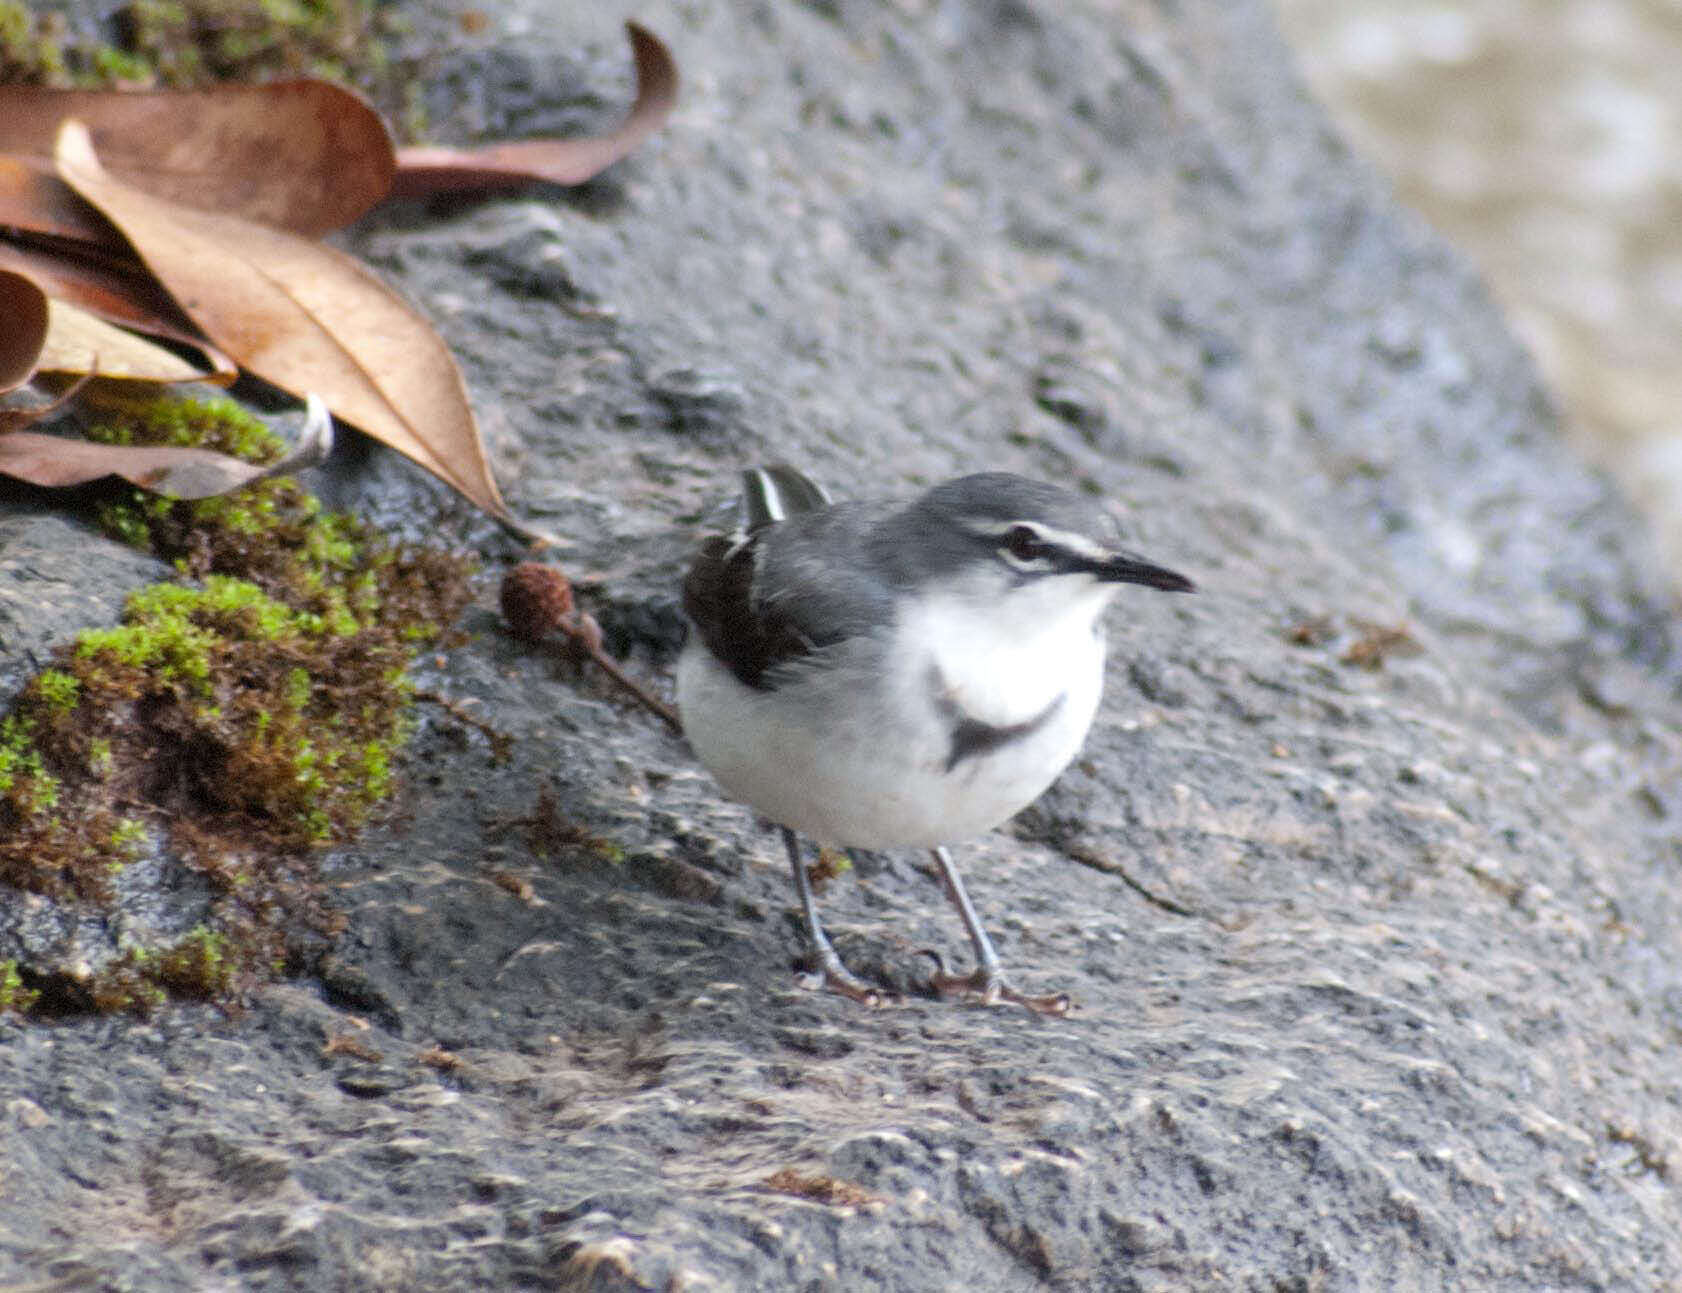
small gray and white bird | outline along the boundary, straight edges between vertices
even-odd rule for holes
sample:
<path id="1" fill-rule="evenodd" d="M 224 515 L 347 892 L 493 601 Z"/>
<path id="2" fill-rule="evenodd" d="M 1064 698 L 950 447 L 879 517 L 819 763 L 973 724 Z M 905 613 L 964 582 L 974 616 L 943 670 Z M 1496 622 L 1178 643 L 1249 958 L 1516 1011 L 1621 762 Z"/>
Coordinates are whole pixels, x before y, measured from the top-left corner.
<path id="1" fill-rule="evenodd" d="M 996 827 L 1040 795 L 1080 750 L 1099 702 L 1106 648 L 1101 613 L 1123 583 L 1182 593 L 1192 581 L 1116 546 L 1113 522 L 1094 501 L 1048 484 L 997 471 L 949 480 L 910 502 L 831 502 L 821 488 L 790 467 L 748 469 L 737 530 L 706 540 L 683 584 L 683 606 L 693 628 L 678 665 L 677 694 L 685 732 L 696 754 L 726 791 L 781 826 L 822 987 L 874 1005 L 881 995 L 844 968 L 820 922 L 796 833 L 840 848 L 928 847 L 975 950 L 976 968 L 968 975 L 948 974 L 936 953 L 936 989 L 1059 1015 L 1070 1007 L 1068 995 L 1030 996 L 1008 982 L 945 845 Z"/>

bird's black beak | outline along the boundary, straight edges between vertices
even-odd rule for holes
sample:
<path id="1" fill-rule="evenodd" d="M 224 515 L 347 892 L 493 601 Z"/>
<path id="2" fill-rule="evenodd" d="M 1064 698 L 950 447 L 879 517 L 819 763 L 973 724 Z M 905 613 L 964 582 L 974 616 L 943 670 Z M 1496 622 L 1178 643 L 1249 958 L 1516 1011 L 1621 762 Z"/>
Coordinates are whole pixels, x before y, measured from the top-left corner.
<path id="1" fill-rule="evenodd" d="M 1102 560 L 1092 562 L 1091 571 L 1101 582 L 1122 582 L 1139 584 L 1167 592 L 1192 592 L 1197 590 L 1192 580 L 1176 572 L 1155 564 L 1129 552 L 1117 551 Z"/>

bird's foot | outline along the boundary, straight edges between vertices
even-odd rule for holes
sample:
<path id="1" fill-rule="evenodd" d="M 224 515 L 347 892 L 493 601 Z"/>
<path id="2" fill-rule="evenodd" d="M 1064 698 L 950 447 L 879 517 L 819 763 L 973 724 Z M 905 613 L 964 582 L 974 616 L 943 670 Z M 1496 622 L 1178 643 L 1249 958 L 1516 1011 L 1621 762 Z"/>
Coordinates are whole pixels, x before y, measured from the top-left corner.
<path id="1" fill-rule="evenodd" d="M 968 996 L 977 997 L 980 1005 L 994 1005 L 1003 1002 L 1019 1005 L 1038 1014 L 1059 1017 L 1067 1015 L 1073 1004 L 1071 997 L 1063 992 L 1044 995 L 1026 994 L 1015 988 L 996 966 L 982 966 L 967 974 L 947 973 L 943 957 L 932 949 L 923 949 L 921 953 L 932 958 L 937 966 L 930 982 L 941 997 Z"/>
<path id="2" fill-rule="evenodd" d="M 850 972 L 837 959 L 832 962 L 823 962 L 816 972 L 801 976 L 800 981 L 802 987 L 812 991 L 827 991 L 841 995 L 868 1007 L 877 1007 L 884 1004 L 886 996 L 883 991 L 865 983 Z"/>

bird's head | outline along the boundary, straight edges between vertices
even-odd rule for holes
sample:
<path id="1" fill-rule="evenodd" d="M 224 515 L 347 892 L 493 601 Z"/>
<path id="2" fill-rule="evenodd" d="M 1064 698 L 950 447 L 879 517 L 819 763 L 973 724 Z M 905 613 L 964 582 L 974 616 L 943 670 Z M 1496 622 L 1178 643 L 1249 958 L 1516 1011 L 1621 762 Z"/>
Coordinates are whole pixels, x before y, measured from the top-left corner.
<path id="1" fill-rule="evenodd" d="M 946 595 L 978 604 L 997 603 L 1000 613 L 1015 618 L 1090 606 L 1095 613 L 1122 584 L 1132 583 L 1168 592 L 1193 592 L 1193 581 L 1119 546 L 1113 521 L 1093 500 L 1058 487 L 1005 472 L 970 475 L 938 485 L 903 509 L 879 535 L 893 549 L 878 554 L 906 591 Z"/>

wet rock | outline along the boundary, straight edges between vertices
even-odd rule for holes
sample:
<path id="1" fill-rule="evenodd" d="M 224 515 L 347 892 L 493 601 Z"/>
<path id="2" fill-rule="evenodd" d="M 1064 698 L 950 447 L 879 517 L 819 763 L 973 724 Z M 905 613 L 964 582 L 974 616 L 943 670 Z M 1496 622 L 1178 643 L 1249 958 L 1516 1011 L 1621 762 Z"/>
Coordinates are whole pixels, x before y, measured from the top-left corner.
<path id="1" fill-rule="evenodd" d="M 1528 361 L 1473 276 L 1379 188 L 1304 98 L 1261 5 L 1200 0 L 1159 12 L 1030 0 L 1008 4 L 656 5 L 635 15 L 671 42 L 688 85 L 674 123 L 615 173 L 610 203 L 550 191 L 370 221 L 347 238 L 413 294 L 461 355 L 513 505 L 571 540 L 564 564 L 630 668 L 657 678 L 673 659 L 672 588 L 697 527 L 728 495 L 743 458 L 800 462 L 846 496 L 997 466 L 1091 487 L 1114 504 L 1131 544 L 1198 578 L 1197 598 L 1126 597 L 1112 614 L 1110 692 L 1084 756 L 1016 826 L 961 849 L 979 909 L 1024 987 L 1071 991 L 1078 1009 L 1062 1022 L 932 1000 L 917 950 L 962 945 L 940 891 L 908 856 L 835 876 L 821 900 L 842 954 L 904 995 L 877 1011 L 801 989 L 799 930 L 778 841 L 715 791 L 675 736 L 577 671 L 513 642 L 485 615 L 428 679 L 513 740 L 507 761 L 449 714 L 425 714 L 392 817 L 333 860 L 346 926 L 324 978 L 265 988 L 236 1016 L 177 1006 L 154 1020 L 0 1021 L 0 1108 L 10 1108 L 0 1220 L 0 1282 L 122 1286 L 1043 1289 L 1668 1287 L 1682 1262 L 1672 1176 L 1679 1121 L 1676 814 L 1665 810 L 1678 728 L 1674 608 L 1628 507 L 1566 448 Z M 428 97 L 439 129 L 578 118 L 625 91 L 617 6 L 502 5 L 502 53 L 445 58 Z M 518 556 L 384 453 L 339 460 L 334 497 L 434 525 L 509 563 Z M 1344 658 L 1357 622 L 1403 633 L 1418 649 Z M 82 584 L 120 601 L 90 540 Z"/>

